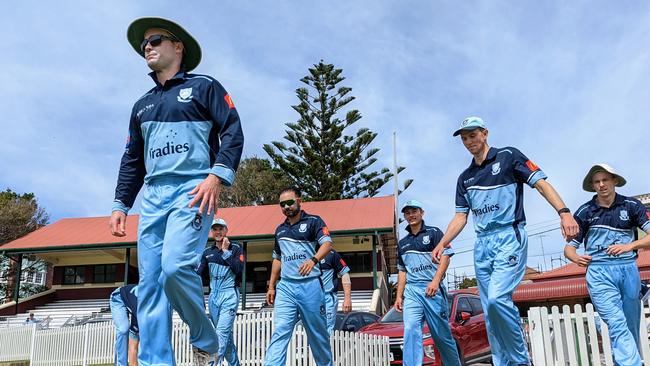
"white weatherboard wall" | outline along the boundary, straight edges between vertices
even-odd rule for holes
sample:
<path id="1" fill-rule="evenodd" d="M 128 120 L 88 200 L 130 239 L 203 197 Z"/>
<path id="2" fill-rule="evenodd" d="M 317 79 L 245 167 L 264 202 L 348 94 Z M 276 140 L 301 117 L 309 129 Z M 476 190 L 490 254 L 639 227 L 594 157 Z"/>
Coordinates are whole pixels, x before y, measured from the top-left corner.
<path id="1" fill-rule="evenodd" d="M 112 322 L 103 322 L 74 327 L 40 330 L 34 325 L 5 328 L 0 332 L 0 362 L 13 361 L 30 361 L 30 365 L 50 365 L 54 366 L 108 364 L 113 363 L 114 329 Z M 330 339 L 336 366 L 389 366 L 389 341 L 387 337 L 336 331 Z M 262 365 L 267 347 L 270 342 L 272 331 L 272 312 L 261 312 L 249 314 L 238 315 L 234 326 L 234 338 L 242 365 Z M 287 352 L 287 366 L 308 366 L 315 365 L 310 349 L 307 345 L 306 333 L 301 326 L 297 326 Z M 189 337 L 189 329 L 183 322 L 173 322 L 172 339 L 178 366 L 192 366 L 191 346 L 188 341 Z"/>

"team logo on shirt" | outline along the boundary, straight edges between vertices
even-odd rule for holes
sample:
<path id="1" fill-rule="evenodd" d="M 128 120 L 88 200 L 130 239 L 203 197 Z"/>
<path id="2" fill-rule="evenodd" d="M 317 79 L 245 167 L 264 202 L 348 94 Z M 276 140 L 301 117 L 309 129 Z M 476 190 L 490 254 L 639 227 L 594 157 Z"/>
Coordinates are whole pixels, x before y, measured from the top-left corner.
<path id="1" fill-rule="evenodd" d="M 626 210 L 621 210 L 619 214 L 619 219 L 623 221 L 628 221 L 629 219 L 628 211 Z"/>
<path id="2" fill-rule="evenodd" d="M 321 304 L 320 307 L 320 312 L 321 316 L 325 316 L 326 314 L 326 309 L 324 304 Z"/>
<path id="3" fill-rule="evenodd" d="M 236 310 L 234 309 L 230 309 L 229 312 L 229 316 L 235 316 L 236 314 Z"/>
<path id="4" fill-rule="evenodd" d="M 500 173 L 500 162 L 497 162 L 492 165 L 492 175 L 496 175 Z"/>
<path id="5" fill-rule="evenodd" d="M 425 244 L 425 245 L 430 243 L 430 239 L 429 235 L 425 235 L 423 238 L 423 244 Z"/>
<path id="6" fill-rule="evenodd" d="M 180 89 L 179 94 L 177 97 L 178 102 L 181 102 L 186 103 L 190 102 L 193 96 L 192 93 L 192 88 L 190 87 L 191 88 L 186 88 Z"/>
<path id="7" fill-rule="evenodd" d="M 202 228 L 202 216 L 198 213 L 197 213 L 192 221 L 191 225 L 195 230 L 200 231 Z"/>
<path id="8" fill-rule="evenodd" d="M 510 266 L 514 266 L 517 265 L 518 261 L 518 260 L 517 256 L 511 255 L 508 259 L 508 263 Z"/>
<path id="9" fill-rule="evenodd" d="M 304 233 L 307 231 L 307 225 L 308 224 L 305 223 L 301 224 L 299 228 L 299 232 Z"/>

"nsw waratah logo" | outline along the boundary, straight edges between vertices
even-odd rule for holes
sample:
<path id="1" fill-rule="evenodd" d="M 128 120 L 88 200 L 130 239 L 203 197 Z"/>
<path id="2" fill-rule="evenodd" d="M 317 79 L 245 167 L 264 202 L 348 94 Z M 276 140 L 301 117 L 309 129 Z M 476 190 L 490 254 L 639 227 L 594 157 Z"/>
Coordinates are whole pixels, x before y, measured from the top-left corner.
<path id="1" fill-rule="evenodd" d="M 190 87 L 191 88 L 186 88 L 180 89 L 179 94 L 177 98 L 178 102 L 182 102 L 185 103 L 190 102 L 193 96 L 192 93 L 192 88 Z"/>
<path id="2" fill-rule="evenodd" d="M 621 210 L 619 216 L 620 220 L 624 221 L 628 221 L 629 219 L 628 211 L 626 210 Z"/>
<path id="3" fill-rule="evenodd" d="M 429 235 L 425 235 L 423 238 L 423 244 L 428 244 L 430 243 L 430 239 Z"/>
<path id="4" fill-rule="evenodd" d="M 492 175 L 496 175 L 500 173 L 500 162 L 497 162 L 492 165 Z"/>

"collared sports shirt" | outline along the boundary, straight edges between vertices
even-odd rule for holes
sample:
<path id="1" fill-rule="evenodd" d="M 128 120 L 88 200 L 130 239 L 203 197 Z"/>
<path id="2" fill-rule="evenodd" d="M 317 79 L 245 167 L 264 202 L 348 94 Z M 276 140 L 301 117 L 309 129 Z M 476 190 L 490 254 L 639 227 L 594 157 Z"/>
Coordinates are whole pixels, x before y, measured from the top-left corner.
<path id="1" fill-rule="evenodd" d="M 223 251 L 214 245 L 206 249 L 203 254 L 197 272 L 199 275 L 204 276 L 209 272 L 211 294 L 219 290 L 229 288 L 239 287 L 241 282 L 242 272 L 244 265 L 244 256 L 242 247 L 237 242 L 231 242 L 229 249 Z"/>
<path id="2" fill-rule="evenodd" d="M 525 216 L 523 208 L 523 184 L 525 183 L 532 187 L 541 179 L 548 178 L 536 165 L 517 149 L 512 147 L 497 148 L 491 147 L 483 164 L 477 165 L 473 159 L 469 167 L 458 177 L 456 193 L 456 212 L 469 213 L 470 209 L 474 216 L 474 224 L 476 233 L 487 232 L 501 227 L 525 224 Z"/>
<path id="3" fill-rule="evenodd" d="M 398 242 L 398 270 L 406 273 L 407 284 L 427 284 L 433 279 L 438 268 L 438 265 L 432 261 L 431 253 L 442 238 L 443 234 L 439 228 L 431 226 L 426 226 L 423 220 L 419 233 L 412 233 L 409 225 L 406 229 L 409 234 Z M 451 247 L 448 247 L 443 250 L 443 255 L 451 257 L 455 253 Z"/>
<path id="4" fill-rule="evenodd" d="M 322 278 L 324 290 L 327 293 L 336 293 L 338 290 L 338 279 L 350 271 L 350 269 L 341 257 L 339 253 L 332 249 L 329 254 L 325 258 L 321 260 L 320 265 L 322 273 Z"/>
<path id="5" fill-rule="evenodd" d="M 300 280 L 308 278 L 317 277 L 321 275 L 320 265 L 314 266 L 311 272 L 306 276 L 301 276 L 299 272 L 299 268 L 301 264 L 315 255 L 321 245 L 332 240 L 328 229 L 323 220 L 318 216 L 301 211 L 299 221 L 292 225 L 286 220 L 276 228 L 275 237 L 275 245 L 272 254 L 273 259 L 280 260 L 282 264 L 281 273 L 281 278 L 286 279 Z"/>
<path id="6" fill-rule="evenodd" d="M 627 244 L 637 239 L 636 227 L 646 232 L 650 232 L 650 215 L 643 204 L 636 199 L 617 194 L 613 203 L 609 208 L 599 206 L 596 199 L 596 195 L 589 201 L 584 204 L 575 212 L 574 217 L 578 224 L 580 229 L 578 236 L 569 244 L 577 248 L 584 243 L 585 247 L 585 254 L 592 257 L 591 263 L 619 263 L 635 261 L 637 254 L 635 250 L 616 256 L 606 254 L 607 247 L 614 244 Z"/>
<path id="7" fill-rule="evenodd" d="M 130 325 L 129 329 L 132 333 L 136 334 L 140 333 L 139 332 L 137 317 L 137 285 L 133 284 L 129 285 L 123 286 L 119 289 L 120 297 L 127 310 L 130 320 Z"/>
<path id="8" fill-rule="evenodd" d="M 219 82 L 209 76 L 185 73 L 181 71 L 163 85 L 158 82 L 154 71 L 150 75 L 157 85 L 136 102 L 131 113 L 126 149 L 121 161 L 113 208 L 126 213 L 131 208 L 142 185 L 154 181 L 160 177 L 186 177 L 191 178 L 211 173 L 219 177 L 225 186 L 232 185 L 242 152 L 244 139 L 239 117 L 231 98 Z"/>

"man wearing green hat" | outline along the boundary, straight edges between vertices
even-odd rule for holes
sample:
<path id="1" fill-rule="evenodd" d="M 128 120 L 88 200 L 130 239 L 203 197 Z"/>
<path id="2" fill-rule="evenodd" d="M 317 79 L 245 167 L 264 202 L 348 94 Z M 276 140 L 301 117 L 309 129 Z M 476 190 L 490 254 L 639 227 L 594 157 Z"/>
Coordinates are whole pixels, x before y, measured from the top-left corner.
<path id="1" fill-rule="evenodd" d="M 650 217 L 644 205 L 636 199 L 617 194 L 614 187 L 623 187 L 627 181 L 607 164 L 596 164 L 588 172 L 583 181 L 583 190 L 597 194 L 577 210 L 574 216 L 580 228 L 578 236 L 565 246 L 564 253 L 567 258 L 581 267 L 587 267 L 586 277 L 588 290 L 593 304 L 599 314 L 608 326 L 615 365 L 642 365 L 639 352 L 641 307 L 639 297 L 641 285 L 639 272 L 636 262 L 638 249 L 650 247 L 650 235 L 638 240 L 637 228 L 650 234 Z M 575 250 L 584 242 L 585 254 L 579 255 Z"/>
<path id="2" fill-rule="evenodd" d="M 190 73 L 201 61 L 201 49 L 197 41 L 180 25 L 163 18 L 147 17 L 135 20 L 128 28 L 127 37 L 134 50 L 145 59 L 155 86 L 136 101 L 131 114 L 126 149 L 122 158 L 110 222 L 110 232 L 116 236 L 126 236 L 126 216 L 143 184 L 144 188 L 138 230 L 138 259 L 139 275 L 138 318 L 140 322 L 139 365 L 176 365 L 171 340 L 171 311 L 176 310 L 189 327 L 195 365 L 206 365 L 215 361 L 218 345 L 216 333 L 205 311 L 201 280 L 195 270 L 208 237 L 210 223 L 217 208 L 221 185 L 232 185 L 242 151 L 244 139 L 239 117 L 231 98 L 219 82 L 209 76 Z"/>

